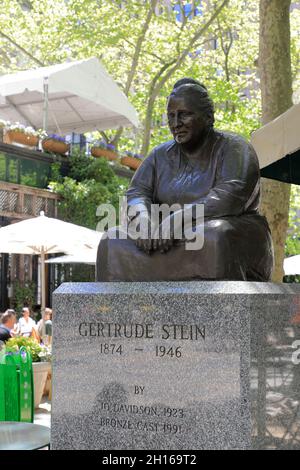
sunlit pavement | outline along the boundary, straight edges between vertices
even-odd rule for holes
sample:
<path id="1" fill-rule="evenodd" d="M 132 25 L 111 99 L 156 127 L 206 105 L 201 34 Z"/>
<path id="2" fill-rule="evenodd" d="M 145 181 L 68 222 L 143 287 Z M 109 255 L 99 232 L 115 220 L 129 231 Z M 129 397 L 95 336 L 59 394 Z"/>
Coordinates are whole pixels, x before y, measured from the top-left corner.
<path id="1" fill-rule="evenodd" d="M 50 428 L 51 424 L 51 403 L 47 397 L 44 397 L 39 407 L 40 408 L 35 409 L 34 422 L 36 424 L 46 426 Z"/>

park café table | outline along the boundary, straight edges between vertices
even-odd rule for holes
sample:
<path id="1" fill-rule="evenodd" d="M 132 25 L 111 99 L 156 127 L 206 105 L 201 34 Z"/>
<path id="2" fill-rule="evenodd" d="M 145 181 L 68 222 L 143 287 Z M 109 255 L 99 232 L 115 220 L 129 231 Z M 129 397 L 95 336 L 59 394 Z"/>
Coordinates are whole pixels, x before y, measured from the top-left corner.
<path id="1" fill-rule="evenodd" d="M 50 448 L 50 429 L 45 426 L 30 423 L 20 422 L 9 422 L 5 421 L 0 423 L 0 451 L 5 450 L 37 450 L 46 447 Z"/>

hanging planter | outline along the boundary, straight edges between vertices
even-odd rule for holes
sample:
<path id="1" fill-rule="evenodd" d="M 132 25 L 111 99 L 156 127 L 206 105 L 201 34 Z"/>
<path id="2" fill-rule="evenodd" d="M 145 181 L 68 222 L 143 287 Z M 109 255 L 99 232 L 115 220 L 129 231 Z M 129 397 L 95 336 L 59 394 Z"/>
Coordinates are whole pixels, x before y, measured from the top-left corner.
<path id="1" fill-rule="evenodd" d="M 111 161 L 116 160 L 118 159 L 118 155 L 114 150 L 114 146 L 109 144 L 105 144 L 104 142 L 100 142 L 99 144 L 91 148 L 91 155 L 95 157 L 96 158 L 104 158 Z"/>
<path id="2" fill-rule="evenodd" d="M 138 169 L 141 164 L 143 160 L 143 157 L 139 155 L 134 155 L 129 152 L 125 156 L 121 157 L 121 164 L 130 168 L 134 170 Z"/>
<path id="3" fill-rule="evenodd" d="M 44 151 L 63 155 L 67 153 L 68 152 L 70 147 L 68 143 L 67 145 L 64 138 L 58 136 L 54 137 L 50 136 L 42 140 L 42 147 Z"/>
<path id="4" fill-rule="evenodd" d="M 9 122 L 2 121 L 4 135 L 3 136 L 3 141 L 9 144 L 16 143 L 21 144 L 25 146 L 36 147 L 38 146 L 39 139 L 42 134 L 43 136 L 43 131 L 37 131 L 31 127 L 27 127 L 17 122 L 13 124 Z"/>
<path id="5" fill-rule="evenodd" d="M 21 130 L 15 129 L 17 130 L 7 130 L 5 134 L 5 139 L 7 143 L 17 143 L 28 146 L 32 147 L 36 147 L 38 144 L 38 140 L 39 142 L 38 136 L 23 132 Z"/>

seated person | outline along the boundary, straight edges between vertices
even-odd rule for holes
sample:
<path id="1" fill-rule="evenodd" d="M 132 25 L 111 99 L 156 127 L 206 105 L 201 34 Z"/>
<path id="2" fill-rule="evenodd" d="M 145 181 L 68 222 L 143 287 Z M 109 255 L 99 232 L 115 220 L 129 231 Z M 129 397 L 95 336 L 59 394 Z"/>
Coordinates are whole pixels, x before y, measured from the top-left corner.
<path id="1" fill-rule="evenodd" d="M 48 308 L 45 308 L 45 311 L 42 318 L 37 324 L 37 334 L 38 332 L 40 339 L 44 342 L 42 343 L 47 344 L 51 343 L 52 331 L 52 319 L 51 321 L 52 313 L 52 309 Z"/>
<path id="2" fill-rule="evenodd" d="M 16 322 L 16 315 L 14 310 L 9 309 L 4 313 L 2 315 L 0 319 L 0 341 L 6 342 L 8 340 L 14 335 L 14 326 Z"/>
<path id="3" fill-rule="evenodd" d="M 169 281 L 192 280 L 231 280 L 266 281 L 270 280 L 273 264 L 273 252 L 270 232 L 266 219 L 258 213 L 260 184 L 258 160 L 253 147 L 237 134 L 214 130 L 214 107 L 205 87 L 194 79 L 182 79 L 176 83 L 168 99 L 167 106 L 169 126 L 174 139 L 155 148 L 136 171 L 127 194 L 128 209 L 139 208 L 139 215 L 130 217 L 128 227 L 129 236 L 125 237 L 121 226 L 116 230 L 109 230 L 99 243 L 97 262 L 97 281 Z M 198 249 L 186 249 L 185 236 L 180 239 L 174 237 L 174 212 L 159 222 L 159 239 L 149 230 L 148 235 L 134 240 L 130 237 L 130 227 L 148 220 L 149 224 L 152 204 L 178 204 L 183 216 L 190 212 L 192 219 L 192 229 L 196 234 L 198 229 L 204 231 L 204 245 Z M 173 224 L 173 231 L 166 235 L 163 228 L 167 221 Z M 199 219 L 195 208 L 204 205 L 204 219 Z"/>
<path id="4" fill-rule="evenodd" d="M 18 324 L 19 330 L 20 335 L 26 337 L 35 336 L 36 328 L 36 323 L 30 316 L 30 310 L 27 306 L 22 309 L 22 316 L 19 320 Z"/>

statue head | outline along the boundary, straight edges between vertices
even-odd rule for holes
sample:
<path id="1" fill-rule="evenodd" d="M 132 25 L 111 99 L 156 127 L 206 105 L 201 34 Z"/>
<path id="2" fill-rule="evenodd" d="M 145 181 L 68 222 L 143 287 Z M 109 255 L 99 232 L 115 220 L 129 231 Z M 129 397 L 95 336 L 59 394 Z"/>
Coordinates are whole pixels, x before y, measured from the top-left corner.
<path id="1" fill-rule="evenodd" d="M 195 145 L 199 144 L 203 137 L 214 124 L 214 108 L 213 103 L 208 94 L 206 87 L 195 79 L 185 78 L 177 81 L 174 86 L 172 91 L 168 99 L 167 107 L 169 126 L 176 142 L 180 144 Z"/>

